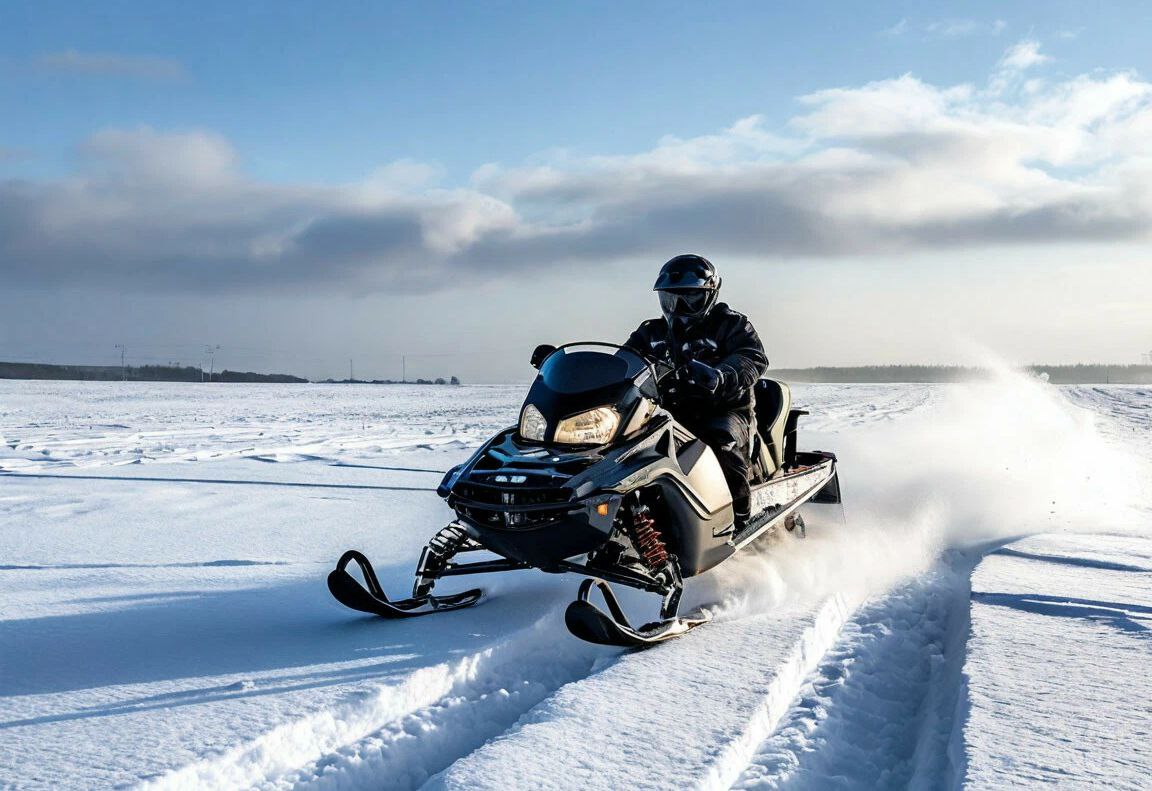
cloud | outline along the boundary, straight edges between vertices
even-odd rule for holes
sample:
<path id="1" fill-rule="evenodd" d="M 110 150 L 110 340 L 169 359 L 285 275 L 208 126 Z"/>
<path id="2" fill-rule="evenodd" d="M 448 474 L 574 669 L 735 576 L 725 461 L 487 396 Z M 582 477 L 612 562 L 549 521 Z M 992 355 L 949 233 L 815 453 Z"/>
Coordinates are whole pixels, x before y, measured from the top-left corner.
<path id="1" fill-rule="evenodd" d="M 780 128 L 755 115 L 712 134 L 689 139 L 668 136 L 650 149 L 630 155 L 576 157 L 562 153 L 521 166 L 485 165 L 463 187 L 445 188 L 439 168 L 406 160 L 384 165 L 360 181 L 339 185 L 266 183 L 249 177 L 228 141 L 208 131 L 163 132 L 148 128 L 99 131 L 81 146 L 80 168 L 68 178 L 38 181 L 0 180 L 0 282 L 40 285 L 97 283 L 152 290 L 328 290 L 346 293 L 433 291 L 487 281 L 644 258 L 656 260 L 683 249 L 758 260 L 869 255 L 1011 244 L 1034 246 L 1147 240 L 1152 229 L 1152 85 L 1129 73 L 1093 73 L 1058 82 L 1004 78 L 999 66 L 985 85 L 936 86 L 910 75 L 852 87 L 831 88 L 800 97 L 800 111 Z M 1018 63 L 1018 44 L 1004 61 Z"/>
<path id="2" fill-rule="evenodd" d="M 901 18 L 900 20 L 890 27 L 882 31 L 881 30 L 882 35 L 897 37 L 904 35 L 909 30 L 909 23 L 907 18 Z"/>
<path id="3" fill-rule="evenodd" d="M 1051 60 L 1049 56 L 1040 53 L 1040 42 L 1030 39 L 1019 42 L 1008 49 L 1000 63 L 1001 69 L 1024 70 L 1042 64 Z"/>
<path id="4" fill-rule="evenodd" d="M 915 25 L 906 18 L 902 18 L 896 24 L 882 31 L 882 36 L 899 37 L 913 33 L 919 33 L 924 39 L 951 39 L 979 35 L 999 36 L 1007 27 L 1007 22 L 1002 19 L 984 21 L 966 18 L 952 18 L 932 21 Z"/>
<path id="5" fill-rule="evenodd" d="M 961 37 L 975 33 L 985 26 L 973 19 L 949 19 L 931 22 L 924 26 L 924 30 L 928 35 L 949 38 Z"/>
<path id="6" fill-rule="evenodd" d="M 40 72 L 65 74 L 124 77 L 162 81 L 181 80 L 188 76 L 184 67 L 179 61 L 151 56 L 136 56 L 106 53 L 85 53 L 74 50 L 65 50 L 59 52 L 43 54 L 35 59 L 34 65 Z"/>

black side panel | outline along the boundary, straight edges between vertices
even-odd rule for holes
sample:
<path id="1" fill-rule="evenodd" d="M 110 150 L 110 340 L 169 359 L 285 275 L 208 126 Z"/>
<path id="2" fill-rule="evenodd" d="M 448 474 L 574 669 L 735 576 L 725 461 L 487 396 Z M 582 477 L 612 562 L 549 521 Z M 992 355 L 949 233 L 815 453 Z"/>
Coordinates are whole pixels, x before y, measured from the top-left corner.
<path id="1" fill-rule="evenodd" d="M 810 414 L 807 411 L 798 409 L 791 409 L 785 424 L 784 435 L 784 455 L 783 460 L 785 468 L 792 468 L 796 466 L 797 456 L 797 430 L 799 417 Z"/>
<path id="2" fill-rule="evenodd" d="M 691 577 L 706 571 L 731 555 L 735 549 L 726 542 L 730 534 L 713 535 L 714 530 L 732 523 L 732 513 L 730 504 L 711 519 L 702 519 L 687 501 L 685 495 L 669 477 L 661 477 L 653 483 L 660 493 L 659 501 L 653 504 L 658 527 L 668 545 L 668 550 L 678 557 L 682 577 Z"/>
<path id="3" fill-rule="evenodd" d="M 779 382 L 769 379 L 760 379 L 754 386 L 755 408 L 758 428 L 762 436 L 769 440 L 770 429 L 782 411 L 784 400 L 784 394 Z"/>
<path id="4" fill-rule="evenodd" d="M 841 503 L 841 494 L 839 480 L 837 471 L 811 500 L 812 503 L 829 504 L 837 504 Z"/>
<path id="5" fill-rule="evenodd" d="M 755 410 L 758 432 L 764 442 L 768 455 L 776 470 L 784 466 L 785 432 L 785 425 L 788 418 L 791 401 L 790 389 L 785 383 L 770 379 L 761 379 L 754 386 Z"/>
<path id="6" fill-rule="evenodd" d="M 696 438 L 685 444 L 677 454 L 677 460 L 682 471 L 686 474 L 690 472 L 701 457 L 707 447 L 705 443 L 700 439 Z"/>
<path id="7" fill-rule="evenodd" d="M 841 494 L 839 480 L 839 470 L 837 466 L 830 479 L 810 501 L 814 503 L 829 504 L 841 504 Z M 803 466 L 814 466 L 829 460 L 836 462 L 836 455 L 828 451 L 797 451 L 796 455 L 797 463 Z"/>

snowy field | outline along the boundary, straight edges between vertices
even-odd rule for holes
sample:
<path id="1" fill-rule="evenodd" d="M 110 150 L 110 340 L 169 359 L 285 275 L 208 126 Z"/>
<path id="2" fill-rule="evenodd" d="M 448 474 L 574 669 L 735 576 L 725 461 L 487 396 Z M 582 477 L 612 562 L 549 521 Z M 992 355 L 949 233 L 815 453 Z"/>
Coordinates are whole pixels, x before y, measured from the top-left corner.
<path id="1" fill-rule="evenodd" d="M 801 426 L 801 444 L 839 453 L 845 510 L 810 506 L 808 539 L 769 536 L 750 552 L 689 583 L 684 605 L 714 604 L 718 620 L 676 641 L 639 654 L 592 646 L 568 636 L 561 617 L 579 579 L 525 571 L 481 580 L 489 597 L 475 609 L 398 623 L 362 617 L 330 601 L 323 578 L 343 549 L 359 547 L 375 561 L 387 589 L 406 593 L 420 548 L 451 516 L 433 492 L 442 472 L 516 415 L 523 388 L 0 382 L 0 788 L 618 789 L 1059 787 L 1144 789 L 1152 772 L 1152 389 L 1122 386 L 1059 388 L 1009 375 L 989 385 L 797 386 L 794 399 L 813 413 Z M 641 618 L 652 603 L 633 595 L 624 601 Z"/>

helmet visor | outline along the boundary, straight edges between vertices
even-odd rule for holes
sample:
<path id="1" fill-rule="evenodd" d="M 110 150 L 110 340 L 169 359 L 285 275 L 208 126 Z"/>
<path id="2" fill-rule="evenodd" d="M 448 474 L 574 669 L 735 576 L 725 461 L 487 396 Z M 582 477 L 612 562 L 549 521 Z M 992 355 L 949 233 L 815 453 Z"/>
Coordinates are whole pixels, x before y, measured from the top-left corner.
<path id="1" fill-rule="evenodd" d="M 676 290 L 663 290 L 658 292 L 662 311 L 667 315 L 686 317 L 696 316 L 706 309 L 710 299 L 711 293 L 708 289 L 678 289 Z"/>

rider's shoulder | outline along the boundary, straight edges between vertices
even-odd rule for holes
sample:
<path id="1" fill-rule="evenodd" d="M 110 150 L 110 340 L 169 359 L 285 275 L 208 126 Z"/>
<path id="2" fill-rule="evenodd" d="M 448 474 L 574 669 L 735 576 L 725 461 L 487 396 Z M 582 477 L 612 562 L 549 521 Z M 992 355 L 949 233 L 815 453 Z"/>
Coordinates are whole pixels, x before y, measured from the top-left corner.
<path id="1" fill-rule="evenodd" d="M 717 303 L 713 310 L 719 326 L 726 328 L 731 331 L 755 331 L 751 321 L 746 315 L 733 309 L 727 303 Z"/>
<path id="2" fill-rule="evenodd" d="M 714 306 L 713 311 L 720 318 L 727 320 L 731 320 L 743 322 L 748 321 L 748 317 L 744 314 L 731 308 L 727 303 L 720 302 Z"/>

